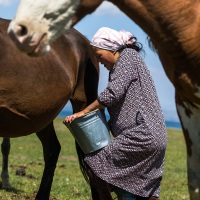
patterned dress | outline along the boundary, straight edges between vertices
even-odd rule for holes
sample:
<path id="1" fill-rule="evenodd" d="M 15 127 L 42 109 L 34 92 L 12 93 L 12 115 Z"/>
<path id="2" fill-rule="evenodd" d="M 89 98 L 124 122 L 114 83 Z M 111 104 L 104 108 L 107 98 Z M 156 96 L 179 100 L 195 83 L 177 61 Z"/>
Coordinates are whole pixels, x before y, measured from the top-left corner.
<path id="1" fill-rule="evenodd" d="M 159 198 L 160 186 L 164 165 L 164 161 L 167 139 L 166 129 L 163 116 L 156 92 L 154 84 L 148 69 L 137 51 L 130 48 L 126 48 L 121 53 L 115 65 L 109 75 L 109 82 L 107 88 L 99 95 L 98 100 L 100 103 L 106 106 L 110 115 L 110 121 L 111 131 L 114 137 L 111 143 L 100 151 L 92 153 L 86 156 L 85 161 L 97 176 L 109 183 L 136 195 L 144 197 L 154 196 Z"/>

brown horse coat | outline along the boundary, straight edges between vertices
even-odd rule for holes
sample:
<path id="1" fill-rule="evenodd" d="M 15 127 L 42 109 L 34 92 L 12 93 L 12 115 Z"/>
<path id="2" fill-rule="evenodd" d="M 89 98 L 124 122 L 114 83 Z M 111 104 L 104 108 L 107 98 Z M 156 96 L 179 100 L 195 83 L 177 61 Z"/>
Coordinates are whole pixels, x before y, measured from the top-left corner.
<path id="1" fill-rule="evenodd" d="M 45 127 L 55 118 L 65 105 L 70 98 L 71 98 L 75 105 L 75 109 L 77 110 L 86 105 L 89 95 L 86 97 L 86 83 L 95 81 L 95 85 L 93 86 L 89 83 L 87 86 L 91 87 L 92 90 L 88 92 L 97 94 L 98 75 L 91 77 L 84 73 L 86 69 L 89 74 L 92 69 L 92 65 L 94 68 L 94 72 L 98 73 L 98 66 L 94 56 L 92 54 L 87 39 L 85 38 L 75 30 L 70 30 L 66 32 L 66 34 L 53 44 L 52 52 L 48 55 L 41 58 L 31 58 L 26 55 L 19 52 L 18 51 L 11 41 L 6 32 L 9 21 L 1 19 L 0 22 L 0 73 L 0 117 L 1 121 L 0 126 L 0 136 L 7 137 L 16 137 L 33 133 L 39 131 Z M 87 75 L 88 80 L 84 80 Z"/>
<path id="2" fill-rule="evenodd" d="M 52 52 L 49 55 L 42 58 L 31 58 L 26 55 L 19 52 L 11 41 L 6 32 L 9 21 L 0 18 L 0 107 L 0 136 L 5 138 L 23 136 L 37 132 L 36 133 L 42 144 L 44 156 L 45 166 L 43 175 L 39 190 L 36 196 L 36 200 L 49 200 L 50 191 L 54 173 L 59 153 L 61 148 L 54 129 L 53 121 L 58 114 L 70 99 L 75 112 L 79 111 L 91 103 L 97 98 L 98 78 L 99 67 L 96 58 L 93 54 L 88 40 L 77 31 L 75 29 L 69 30 L 53 44 Z M 8 157 L 9 145 L 2 145 L 2 152 Z M 5 172 L 2 178 L 7 178 L 6 185 L 8 182 L 7 163 L 3 163 Z M 79 158 L 82 159 L 82 153 L 77 145 Z"/>

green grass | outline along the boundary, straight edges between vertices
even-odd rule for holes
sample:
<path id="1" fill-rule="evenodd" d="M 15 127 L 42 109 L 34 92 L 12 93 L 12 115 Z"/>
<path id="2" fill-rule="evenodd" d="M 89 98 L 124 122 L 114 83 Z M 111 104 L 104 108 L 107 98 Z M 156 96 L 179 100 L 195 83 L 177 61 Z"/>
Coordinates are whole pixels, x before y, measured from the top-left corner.
<path id="1" fill-rule="evenodd" d="M 160 199 L 163 200 L 189 200 L 188 190 L 187 185 L 187 178 L 186 157 L 186 148 L 184 139 L 182 131 L 178 130 L 176 130 L 168 129 L 168 142 L 166 154 L 165 168 L 164 173 L 163 179 L 161 187 L 161 194 Z"/>
<path id="2" fill-rule="evenodd" d="M 0 190 L 0 200 L 21 200 L 34 199 L 35 192 L 38 190 L 43 170 L 43 163 L 42 146 L 35 134 L 29 136 L 17 138 L 11 140 L 11 150 L 9 160 L 9 165 L 10 181 L 14 189 L 10 191 Z M 54 123 L 58 137 L 62 147 L 54 177 L 54 181 L 52 186 L 51 195 L 51 200 L 91 200 L 89 187 L 85 181 L 79 169 L 78 161 L 74 144 L 74 140 L 66 127 L 62 123 L 63 119 L 56 119 Z M 188 200 L 186 165 L 186 151 L 183 136 L 181 131 L 168 129 L 168 142 L 164 175 L 161 187 L 161 200 Z M 16 175 L 16 171 L 20 171 L 22 167 L 25 172 L 25 176 Z"/>

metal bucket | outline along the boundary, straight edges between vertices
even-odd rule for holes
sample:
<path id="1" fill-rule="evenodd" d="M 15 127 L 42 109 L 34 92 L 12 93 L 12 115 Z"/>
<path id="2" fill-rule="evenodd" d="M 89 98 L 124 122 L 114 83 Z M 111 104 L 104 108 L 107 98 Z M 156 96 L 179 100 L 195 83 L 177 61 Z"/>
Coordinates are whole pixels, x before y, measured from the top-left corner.
<path id="1" fill-rule="evenodd" d="M 111 139 L 105 115 L 103 111 L 104 110 L 95 110 L 81 117 L 74 119 L 69 125 L 68 123 L 64 123 L 68 128 L 83 151 L 86 154 L 93 152 L 102 148 L 106 146 L 111 140 Z"/>

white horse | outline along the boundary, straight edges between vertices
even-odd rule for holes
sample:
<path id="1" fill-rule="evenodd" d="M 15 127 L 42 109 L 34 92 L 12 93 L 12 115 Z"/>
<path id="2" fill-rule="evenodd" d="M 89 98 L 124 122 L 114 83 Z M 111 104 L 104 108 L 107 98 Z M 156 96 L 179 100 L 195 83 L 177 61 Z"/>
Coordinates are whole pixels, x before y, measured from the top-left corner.
<path id="1" fill-rule="evenodd" d="M 177 109 L 185 137 L 187 148 L 188 180 L 189 191 L 191 200 L 200 200 L 200 149 L 199 145 L 200 141 L 200 78 L 199 74 L 200 58 L 200 47 L 199 43 L 200 39 L 200 30 L 199 26 L 200 22 L 200 1 L 188 0 L 175 0 L 171 1 L 167 0 L 150 0 L 146 1 L 136 0 L 109 0 L 114 3 L 147 33 L 156 49 L 165 71 L 175 88 Z M 19 48 L 31 55 L 38 55 L 43 54 L 49 51 L 51 42 L 61 35 L 63 31 L 80 20 L 87 14 L 92 12 L 101 4 L 103 0 L 22 0 L 15 18 L 10 25 L 8 32 L 10 36 Z"/>

